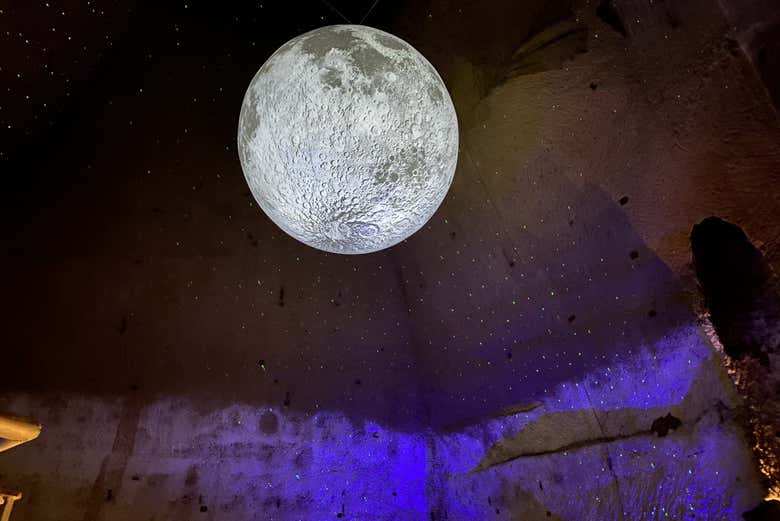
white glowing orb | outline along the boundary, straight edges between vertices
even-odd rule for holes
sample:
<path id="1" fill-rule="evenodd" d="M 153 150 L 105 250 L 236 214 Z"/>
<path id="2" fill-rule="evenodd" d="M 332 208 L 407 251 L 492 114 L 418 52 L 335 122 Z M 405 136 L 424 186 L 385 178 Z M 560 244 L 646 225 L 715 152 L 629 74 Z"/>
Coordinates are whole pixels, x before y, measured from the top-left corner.
<path id="1" fill-rule="evenodd" d="M 408 43 L 383 31 L 359 25 L 328 26 L 298 36 L 279 48 L 263 65 L 252 80 L 242 103 L 238 134 L 238 148 L 245 177 L 259 206 L 282 230 L 309 246 L 331 252 L 349 254 L 369 253 L 395 245 L 421 228 L 437 210 L 452 183 L 458 152 L 457 116 L 449 94 L 435 68 Z"/>

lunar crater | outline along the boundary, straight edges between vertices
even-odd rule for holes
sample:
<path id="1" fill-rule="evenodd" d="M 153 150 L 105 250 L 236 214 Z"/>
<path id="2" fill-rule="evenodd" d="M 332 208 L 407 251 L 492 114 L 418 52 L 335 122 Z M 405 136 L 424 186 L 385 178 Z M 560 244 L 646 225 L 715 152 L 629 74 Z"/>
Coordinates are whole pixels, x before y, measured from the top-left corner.
<path id="1" fill-rule="evenodd" d="M 239 123 L 238 148 L 244 175 L 259 206 L 284 232 L 313 247 L 329 252 L 351 254 L 368 253 L 393 246 L 418 230 L 428 221 L 441 203 L 453 179 L 458 153 L 458 119 L 446 88 L 431 64 L 409 44 L 390 34 L 366 26 L 342 25 L 325 27 L 299 36 L 279 48 L 255 75 L 244 97 Z"/>

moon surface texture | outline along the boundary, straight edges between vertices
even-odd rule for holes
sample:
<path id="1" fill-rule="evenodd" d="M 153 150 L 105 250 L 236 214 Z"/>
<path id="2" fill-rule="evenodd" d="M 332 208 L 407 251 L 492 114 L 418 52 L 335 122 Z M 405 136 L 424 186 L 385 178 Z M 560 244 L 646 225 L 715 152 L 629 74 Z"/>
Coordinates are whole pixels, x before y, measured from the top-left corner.
<path id="1" fill-rule="evenodd" d="M 287 42 L 264 63 L 249 85 L 242 104 L 238 134 L 238 148 L 243 171 L 252 192 L 262 210 L 286 233 L 308 245 L 324 251 L 346 254 L 368 253 L 391 247 L 419 230 L 437 210 L 451 185 L 457 163 L 458 147 L 457 115 L 445 85 L 434 67 L 408 43 L 383 31 L 360 25 L 333 25 L 308 32 Z"/>

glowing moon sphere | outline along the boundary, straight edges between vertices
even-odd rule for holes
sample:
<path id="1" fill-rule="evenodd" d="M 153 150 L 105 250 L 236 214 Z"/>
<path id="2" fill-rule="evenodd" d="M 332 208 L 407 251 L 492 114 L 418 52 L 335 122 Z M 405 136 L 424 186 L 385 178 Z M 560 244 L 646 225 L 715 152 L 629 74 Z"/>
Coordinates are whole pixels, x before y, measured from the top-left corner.
<path id="1" fill-rule="evenodd" d="M 457 117 L 447 89 L 433 66 L 408 43 L 383 31 L 359 25 L 338 25 L 320 28 L 294 38 L 277 50 L 262 66 L 249 85 L 242 104 L 238 134 L 238 148 L 243 171 L 252 192 L 260 207 L 282 230 L 309 246 L 331 252 L 349 254 L 369 253 L 389 247 L 412 235 L 430 219 L 444 198 L 452 182 L 458 155 L 458 134 Z"/>

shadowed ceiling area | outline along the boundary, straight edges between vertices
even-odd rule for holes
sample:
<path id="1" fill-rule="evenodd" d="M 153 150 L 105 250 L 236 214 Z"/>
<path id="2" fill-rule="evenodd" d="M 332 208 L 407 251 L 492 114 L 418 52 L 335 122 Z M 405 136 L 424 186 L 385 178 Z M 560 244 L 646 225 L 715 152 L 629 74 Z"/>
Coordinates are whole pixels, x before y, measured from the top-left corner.
<path id="1" fill-rule="evenodd" d="M 734 309 L 753 318 L 766 302 L 733 302 L 740 288 L 718 284 L 724 276 L 749 283 L 744 266 L 761 266 L 761 292 L 774 283 L 780 263 L 780 151 L 774 75 L 778 9 L 761 3 L 582 1 L 311 1 L 294 4 L 270 1 L 217 6 L 209 2 L 10 2 L 0 8 L 0 168 L 7 182 L 3 218 L 3 376 L 0 382 L 0 411 L 40 420 L 41 437 L 0 456 L 0 486 L 23 491 L 12 519 L 349 519 L 394 520 L 547 519 L 660 519 L 662 509 L 679 519 L 738 519 L 778 492 L 776 445 L 769 434 L 779 387 L 745 388 L 752 377 L 775 383 L 779 334 L 762 321 L 740 318 L 741 330 L 729 329 Z M 420 231 L 393 248 L 368 255 L 338 255 L 311 249 L 283 233 L 257 208 L 235 151 L 238 116 L 245 90 L 256 71 L 279 46 L 304 31 L 339 23 L 362 23 L 395 34 L 413 45 L 437 68 L 451 94 L 460 122 L 460 146 L 454 182 L 440 209 Z M 758 420 L 744 419 L 753 398 L 770 396 Z"/>

